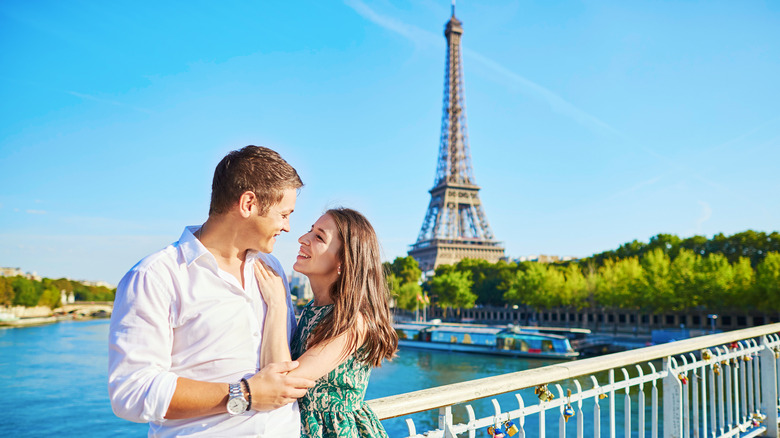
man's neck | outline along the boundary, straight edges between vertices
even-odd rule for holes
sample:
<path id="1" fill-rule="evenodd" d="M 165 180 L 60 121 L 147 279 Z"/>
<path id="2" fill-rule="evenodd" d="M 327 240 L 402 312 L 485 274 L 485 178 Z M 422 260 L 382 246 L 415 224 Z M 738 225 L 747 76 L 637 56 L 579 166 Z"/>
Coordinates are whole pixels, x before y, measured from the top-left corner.
<path id="1" fill-rule="evenodd" d="M 243 274 L 243 268 L 248 249 L 244 243 L 247 240 L 241 238 L 240 226 L 230 219 L 228 215 L 210 216 L 200 229 L 194 234 L 212 255 L 214 256 L 220 269 L 233 275 L 243 287 L 244 283 Z"/>

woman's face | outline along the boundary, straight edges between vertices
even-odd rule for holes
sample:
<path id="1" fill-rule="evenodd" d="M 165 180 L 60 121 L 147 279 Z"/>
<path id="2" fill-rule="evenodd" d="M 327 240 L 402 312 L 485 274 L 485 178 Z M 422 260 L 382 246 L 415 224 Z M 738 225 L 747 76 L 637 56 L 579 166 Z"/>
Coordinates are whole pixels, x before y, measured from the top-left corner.
<path id="1" fill-rule="evenodd" d="M 325 214 L 316 221 L 309 232 L 300 237 L 298 241 L 301 246 L 293 268 L 294 270 L 310 277 L 315 276 L 326 276 L 333 275 L 335 281 L 340 264 L 339 255 L 342 245 L 335 222 L 330 215 Z"/>

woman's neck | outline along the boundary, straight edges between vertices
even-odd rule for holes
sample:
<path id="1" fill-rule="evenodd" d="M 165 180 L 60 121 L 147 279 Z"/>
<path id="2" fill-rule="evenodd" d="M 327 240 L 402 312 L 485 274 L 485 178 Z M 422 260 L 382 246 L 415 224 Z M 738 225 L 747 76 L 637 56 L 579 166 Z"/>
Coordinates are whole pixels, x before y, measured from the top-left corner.
<path id="1" fill-rule="evenodd" d="M 330 291 L 335 281 L 331 279 L 324 278 L 317 276 L 310 276 L 309 279 L 312 290 L 314 296 L 313 301 L 315 306 L 322 306 L 334 303 L 330 295 Z"/>

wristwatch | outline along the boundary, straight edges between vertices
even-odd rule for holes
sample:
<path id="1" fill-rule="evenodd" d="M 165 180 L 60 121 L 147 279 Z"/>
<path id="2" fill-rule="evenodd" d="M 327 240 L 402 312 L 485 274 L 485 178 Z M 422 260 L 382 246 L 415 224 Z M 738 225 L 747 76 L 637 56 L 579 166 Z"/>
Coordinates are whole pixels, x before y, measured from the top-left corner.
<path id="1" fill-rule="evenodd" d="M 235 383 L 229 384 L 229 397 L 227 403 L 227 411 L 232 416 L 242 414 L 247 411 L 249 404 L 244 396 L 240 383 Z"/>

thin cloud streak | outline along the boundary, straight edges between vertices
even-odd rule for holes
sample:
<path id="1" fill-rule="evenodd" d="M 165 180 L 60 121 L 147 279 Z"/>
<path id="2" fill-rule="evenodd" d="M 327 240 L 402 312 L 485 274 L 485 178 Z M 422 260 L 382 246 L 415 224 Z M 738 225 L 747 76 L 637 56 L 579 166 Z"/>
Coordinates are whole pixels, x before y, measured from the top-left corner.
<path id="1" fill-rule="evenodd" d="M 696 222 L 694 232 L 699 234 L 702 233 L 702 225 L 712 217 L 712 210 L 709 204 L 703 201 L 698 201 L 698 202 L 702 208 L 702 214 Z"/>
<path id="2" fill-rule="evenodd" d="M 506 68 L 491 59 L 487 58 L 468 48 L 464 48 L 463 51 L 465 55 L 475 60 L 484 66 L 503 76 L 518 86 L 528 94 L 538 99 L 547 103 L 553 111 L 571 118 L 579 124 L 589 129 L 596 131 L 606 131 L 611 134 L 622 137 L 622 134 L 603 121 L 572 104 L 548 89 Z"/>
<path id="3" fill-rule="evenodd" d="M 619 132 L 603 121 L 572 104 L 548 89 L 510 70 L 498 63 L 464 46 L 463 51 L 464 55 L 472 59 L 482 66 L 498 74 L 526 94 L 546 103 L 553 111 L 570 118 L 579 124 L 593 131 L 606 132 L 610 134 L 623 137 Z M 382 16 L 359 0 L 345 0 L 345 4 L 364 18 L 381 27 L 396 33 L 418 45 L 433 46 L 439 44 L 441 37 L 430 32 L 402 22 L 391 17 Z"/>
<path id="4" fill-rule="evenodd" d="M 154 114 L 154 112 L 147 109 L 125 104 L 121 102 L 105 99 L 100 98 L 87 94 L 77 92 L 73 91 L 65 91 L 65 93 L 81 99 L 88 100 L 100 103 L 116 106 L 129 108 L 143 113 L 150 114 Z"/>
<path id="5" fill-rule="evenodd" d="M 626 189 L 619 191 L 604 199 L 605 201 L 614 199 L 628 195 L 641 189 L 655 184 L 662 179 L 661 175 L 638 183 Z"/>
<path id="6" fill-rule="evenodd" d="M 432 33 L 411 25 L 402 22 L 391 17 L 384 16 L 377 13 L 359 0 L 345 0 L 345 4 L 364 18 L 381 27 L 396 33 L 402 36 L 417 45 L 427 45 L 434 46 L 438 41 L 438 37 Z"/>

